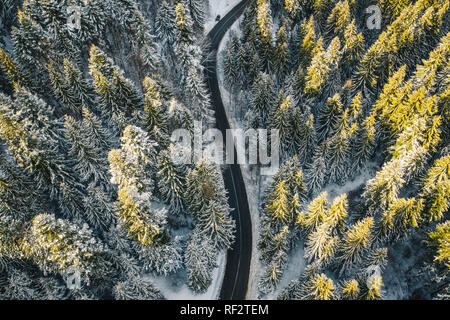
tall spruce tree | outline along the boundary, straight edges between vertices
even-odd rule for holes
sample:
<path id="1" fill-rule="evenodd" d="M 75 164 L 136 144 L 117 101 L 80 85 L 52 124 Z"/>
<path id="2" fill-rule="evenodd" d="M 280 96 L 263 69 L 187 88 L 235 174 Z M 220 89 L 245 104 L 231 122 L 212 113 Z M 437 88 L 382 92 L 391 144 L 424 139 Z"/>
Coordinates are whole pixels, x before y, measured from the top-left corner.
<path id="1" fill-rule="evenodd" d="M 218 249 L 230 247 L 234 241 L 235 223 L 230 214 L 230 209 L 228 205 L 226 192 L 221 174 L 214 165 L 210 163 L 207 159 L 203 159 L 194 169 L 189 170 L 186 179 L 186 190 L 185 195 L 190 211 L 196 219 L 197 227 L 201 233 L 211 241 Z"/>

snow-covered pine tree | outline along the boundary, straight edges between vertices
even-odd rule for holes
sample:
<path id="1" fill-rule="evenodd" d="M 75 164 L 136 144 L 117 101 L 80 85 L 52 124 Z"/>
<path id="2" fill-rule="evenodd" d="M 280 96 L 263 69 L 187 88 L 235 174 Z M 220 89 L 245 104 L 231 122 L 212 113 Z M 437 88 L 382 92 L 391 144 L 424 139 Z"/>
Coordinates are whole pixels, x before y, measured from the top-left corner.
<path id="1" fill-rule="evenodd" d="M 125 110 L 125 115 L 129 116 L 137 109 L 142 109 L 143 105 L 143 99 L 141 94 L 137 88 L 132 82 L 132 81 L 124 77 L 121 70 L 115 69 L 112 76 L 111 80 L 111 84 L 113 89 L 114 95 L 114 101 L 122 107 L 119 107 L 120 110 Z"/>
<path id="2" fill-rule="evenodd" d="M 352 265 L 361 261 L 363 253 L 368 249 L 372 241 L 372 230 L 374 226 L 374 221 L 373 217 L 367 217 L 357 222 L 347 230 L 342 239 L 339 246 L 338 251 L 339 260 L 342 262 L 342 267 L 341 271 L 348 268 Z"/>
<path id="3" fill-rule="evenodd" d="M 350 145 L 351 131 L 348 129 L 345 129 L 338 131 L 330 138 L 328 143 L 330 147 L 326 158 L 327 162 L 328 169 L 329 175 L 329 181 L 342 185 L 344 184 L 348 176 L 349 165 L 350 159 Z M 356 132 L 356 125 L 353 127 Z"/>
<path id="4" fill-rule="evenodd" d="M 258 285 L 259 289 L 262 293 L 268 293 L 275 289 L 285 269 L 287 260 L 287 253 L 290 248 L 290 233 L 288 225 L 282 227 L 279 232 L 273 233 L 269 231 L 270 236 L 260 239 L 258 246 L 262 252 L 261 259 L 266 265 L 265 271 L 261 277 Z"/>
<path id="5" fill-rule="evenodd" d="M 185 253 L 185 262 L 188 274 L 188 285 L 195 291 L 200 293 L 206 291 L 212 282 L 212 270 L 217 267 L 217 251 L 216 246 L 202 235 L 202 230 L 195 228 L 192 233 L 187 245 Z"/>
<path id="6" fill-rule="evenodd" d="M 428 170 L 427 178 L 425 179 L 421 195 L 425 201 L 425 205 L 424 212 L 429 221 L 437 221 L 442 219 L 450 206 L 449 193 L 450 195 L 450 156 L 445 156 L 434 161 L 434 165 Z"/>
<path id="7" fill-rule="evenodd" d="M 390 204 L 387 210 L 382 215 L 379 228 L 379 235 L 375 235 L 383 241 L 394 241 L 405 237 L 410 229 L 411 228 L 417 228 L 422 219 L 421 215 L 423 208 L 423 200 L 421 199 L 417 200 L 414 198 L 403 199 L 405 198 L 399 198 Z"/>
<path id="8" fill-rule="evenodd" d="M 184 0 L 184 1 L 189 8 L 190 13 L 194 22 L 194 26 L 202 31 L 204 26 L 207 7 L 207 1 L 203 0 Z"/>
<path id="9" fill-rule="evenodd" d="M 313 53 L 315 49 L 316 40 L 315 25 L 314 17 L 312 14 L 308 20 L 305 19 L 301 25 L 300 31 L 301 45 L 299 53 L 298 61 L 300 66 L 306 67 L 310 64 L 313 57 Z"/>
<path id="10" fill-rule="evenodd" d="M 54 117 L 55 110 L 39 95 L 34 93 L 27 88 L 16 86 L 13 97 L 12 104 L 5 104 L 10 105 L 12 112 L 16 114 L 16 119 L 22 123 L 22 127 L 28 131 L 37 131 L 41 130 L 45 132 L 46 138 L 56 146 L 62 145 L 60 142 L 63 138 L 62 121 Z"/>
<path id="11" fill-rule="evenodd" d="M 181 2 L 178 2 L 175 7 L 175 12 L 176 16 L 175 18 L 176 26 L 177 42 L 177 46 L 188 46 L 194 44 L 194 36 L 193 23 L 191 15 L 189 8 Z"/>
<path id="12" fill-rule="evenodd" d="M 296 150 L 298 155 L 299 160 L 302 166 L 310 162 L 312 156 L 316 147 L 317 141 L 316 134 L 316 130 L 314 124 L 314 116 L 312 113 L 308 113 L 303 116 L 303 122 L 301 125 L 299 132 L 295 137 Z"/>
<path id="13" fill-rule="evenodd" d="M 384 285 L 382 276 L 373 276 L 369 281 L 370 285 L 368 287 L 366 283 L 368 279 L 364 279 L 366 280 L 361 282 L 361 283 L 365 284 L 361 292 L 362 297 L 363 297 L 367 300 L 377 300 L 382 299 L 384 294 L 384 290 L 382 288 Z"/>
<path id="14" fill-rule="evenodd" d="M 341 42 L 337 36 L 331 42 L 326 51 L 323 50 L 320 45 L 316 45 L 315 51 L 316 51 L 312 59 L 311 64 L 307 69 L 306 84 L 304 91 L 307 94 L 314 97 L 320 95 L 331 75 L 337 68 L 342 56 L 341 47 Z"/>
<path id="15" fill-rule="evenodd" d="M 288 85 L 289 94 L 292 96 L 294 105 L 298 106 L 302 103 L 304 102 L 303 99 L 303 94 L 305 83 L 305 78 L 306 74 L 305 69 L 301 66 L 303 65 L 299 65 L 297 69 L 295 71 L 291 71 L 291 73 L 287 81 Z M 302 108 L 302 111 L 305 112 L 307 108 Z"/>
<path id="16" fill-rule="evenodd" d="M 269 264 L 265 268 L 264 272 L 259 281 L 258 286 L 259 291 L 264 294 L 267 294 L 275 290 L 279 283 L 283 274 L 284 269 L 286 268 L 287 260 L 287 253 L 281 250 L 276 252 Z"/>
<path id="17" fill-rule="evenodd" d="M 55 94 L 59 101 L 66 105 L 71 115 L 79 119 L 82 113 L 81 109 L 83 105 L 95 109 L 94 91 L 90 82 L 83 78 L 80 70 L 67 59 L 65 58 L 63 62 L 63 70 L 59 70 L 55 65 L 51 64 L 48 66 L 50 80 Z"/>
<path id="18" fill-rule="evenodd" d="M 306 234 L 310 234 L 312 231 L 316 230 L 318 226 L 325 222 L 328 214 L 328 206 L 329 204 L 327 200 L 327 192 L 325 191 L 320 194 L 314 199 L 310 202 L 308 206 L 306 211 L 301 212 L 301 215 L 298 216 L 296 222 L 300 227 L 306 231 Z"/>
<path id="19" fill-rule="evenodd" d="M 314 153 L 312 157 L 311 163 L 308 164 L 305 171 L 305 180 L 309 190 L 310 194 L 315 195 L 319 193 L 322 188 L 328 180 L 327 174 L 326 155 L 330 147 L 326 139 L 321 145 L 317 146 Z"/>
<path id="20" fill-rule="evenodd" d="M 359 62 L 361 58 L 364 53 L 364 37 L 362 33 L 357 33 L 357 29 L 355 23 L 355 19 L 353 19 L 351 23 L 347 25 L 344 31 L 343 37 L 343 41 L 342 68 L 345 78 L 349 78 L 353 69 L 355 64 Z"/>
<path id="21" fill-rule="evenodd" d="M 297 59 L 298 65 L 306 67 L 310 64 L 315 52 L 318 48 L 316 45 L 317 37 L 315 29 L 315 24 L 314 17 L 315 16 L 311 15 L 308 20 L 306 18 L 303 22 L 300 28 L 300 35 L 301 43 L 299 53 L 299 55 Z"/>
<path id="22" fill-rule="evenodd" d="M 266 128 L 269 123 L 269 115 L 271 111 L 273 105 L 275 101 L 275 95 L 274 86 L 271 78 L 268 74 L 260 73 L 259 74 L 255 81 L 251 90 L 251 104 L 250 109 L 251 111 L 250 116 L 251 114 L 250 126 L 253 128 Z"/>
<path id="23" fill-rule="evenodd" d="M 6 75 L 12 86 L 15 83 L 21 86 L 27 86 L 29 83 L 24 72 L 20 67 L 18 63 L 12 59 L 12 58 L 4 49 L 0 48 L 0 65 L 1 69 Z"/>
<path id="24" fill-rule="evenodd" d="M 343 107 L 340 96 L 337 92 L 333 97 L 328 98 L 320 113 L 320 114 L 317 120 L 318 124 L 318 137 L 320 141 L 322 141 L 332 134 L 339 121 L 343 114 Z"/>
<path id="25" fill-rule="evenodd" d="M 87 219 L 91 225 L 95 226 L 98 230 L 108 230 L 115 221 L 116 218 L 114 210 L 113 203 L 112 199 L 109 193 L 105 192 L 101 187 L 90 184 L 87 189 L 87 194 L 85 198 L 84 196 L 83 202 L 85 210 L 86 211 L 82 214 L 87 217 Z"/>
<path id="26" fill-rule="evenodd" d="M 377 249 L 372 249 L 369 251 L 362 264 L 362 270 L 367 272 L 369 270 L 367 269 L 371 269 L 374 267 L 378 267 L 380 271 L 384 271 L 387 265 L 388 261 L 388 248 L 375 248 Z"/>
<path id="27" fill-rule="evenodd" d="M 143 108 L 143 98 L 140 93 L 131 81 L 123 76 L 123 72 L 115 66 L 110 58 L 96 46 L 92 45 L 90 50 L 89 65 L 90 73 L 94 80 L 94 89 L 100 96 L 101 103 L 100 110 L 103 116 L 117 131 L 121 132 L 126 125 L 124 122 L 126 116 L 130 117 L 135 110 Z"/>
<path id="28" fill-rule="evenodd" d="M 144 276 L 136 276 L 119 282 L 114 286 L 113 291 L 114 298 L 117 300 L 160 300 L 164 299 L 163 294 L 155 286 L 149 279 L 144 278 Z"/>
<path id="29" fill-rule="evenodd" d="M 326 27 L 327 31 L 330 35 L 337 36 L 342 40 L 344 39 L 344 33 L 347 27 L 350 23 L 351 15 L 350 8 L 348 0 L 344 0 L 342 1 L 338 1 L 328 17 L 326 23 Z"/>
<path id="30" fill-rule="evenodd" d="M 0 136 L 7 142 L 8 150 L 18 163 L 31 173 L 36 182 L 36 186 L 41 190 L 48 190 L 52 199 L 57 200 L 63 214 L 74 217 L 83 211 L 81 200 L 83 193 L 83 188 L 70 166 L 70 162 L 64 156 L 59 153 L 59 144 L 61 140 L 61 126 L 59 122 L 52 119 L 50 107 L 41 99 L 22 88 L 17 88 L 15 103 L 21 106 L 21 110 L 14 110 L 13 105 L 2 105 L 0 112 Z"/>
<path id="31" fill-rule="evenodd" d="M 175 17 L 175 13 L 174 9 L 171 5 L 167 0 L 163 0 L 161 4 L 159 5 L 155 20 L 155 28 L 156 34 L 158 38 L 163 44 L 168 43 L 166 44 L 171 44 L 175 42 L 175 30 L 176 26 Z M 166 46 L 162 46 L 163 48 Z"/>
<path id="32" fill-rule="evenodd" d="M 186 84 L 185 88 L 191 108 L 194 117 L 199 120 L 206 121 L 205 123 L 211 120 L 210 116 L 211 112 L 210 107 L 211 105 L 209 92 L 204 81 L 203 72 L 203 68 L 199 68 L 198 66 L 190 66 L 187 71 L 185 80 Z"/>
<path id="33" fill-rule="evenodd" d="M 2 272 L 7 269 L 11 267 L 8 262 L 12 259 L 23 258 L 23 254 L 20 242 L 23 232 L 23 224 L 19 221 L 7 216 L 0 216 L 0 271 Z"/>
<path id="34" fill-rule="evenodd" d="M 170 241 L 166 240 L 151 246 L 142 246 L 138 251 L 140 260 L 143 261 L 145 270 L 153 271 L 161 275 L 167 276 L 177 272 L 181 268 L 183 263 L 182 252 L 182 243 L 180 237 L 174 237 L 174 239 Z"/>
<path id="35" fill-rule="evenodd" d="M 159 171 L 157 173 L 159 194 L 160 193 L 164 202 L 170 207 L 169 213 L 175 215 L 186 214 L 187 207 L 184 195 L 186 190 L 185 179 L 187 172 L 186 166 L 182 164 L 178 165 L 173 161 L 174 157 L 174 152 L 173 145 L 170 145 L 168 149 L 161 152 L 158 157 L 158 163 L 157 167 Z"/>
<path id="36" fill-rule="evenodd" d="M 222 176 L 216 167 L 205 158 L 193 169 L 189 170 L 186 179 L 186 190 L 185 195 L 190 211 L 196 219 L 197 227 L 203 236 L 208 238 L 218 249 L 230 247 L 234 241 L 235 223 L 230 214 L 230 210 Z"/>
<path id="37" fill-rule="evenodd" d="M 277 297 L 277 300 L 299 300 L 300 298 L 300 294 L 301 283 L 299 279 L 294 279 L 283 289 Z"/>
<path id="38" fill-rule="evenodd" d="M 273 49 L 272 40 L 272 19 L 270 5 L 268 0 L 257 0 L 257 24 L 259 28 L 259 51 L 262 64 L 265 70 L 267 71 L 271 70 L 272 66 Z"/>
<path id="39" fill-rule="evenodd" d="M 286 177 L 286 181 L 290 191 L 290 194 L 293 196 L 297 195 L 299 201 L 303 202 L 307 197 L 307 187 L 304 181 L 304 177 L 299 160 L 297 155 L 294 155 L 291 159 L 287 160 L 283 166 L 285 166 Z"/>
<path id="40" fill-rule="evenodd" d="M 345 281 L 341 284 L 341 294 L 344 300 L 357 300 L 359 297 L 360 293 L 360 289 L 358 281 L 354 279 L 349 280 Z"/>
<path id="41" fill-rule="evenodd" d="M 445 222 L 441 223 L 436 226 L 436 229 L 428 234 L 428 239 L 427 244 L 437 251 L 436 252 L 434 257 L 434 261 L 440 263 L 444 263 L 447 268 L 450 268 L 450 250 L 449 246 L 450 230 L 450 221 L 448 220 Z"/>
<path id="42" fill-rule="evenodd" d="M 284 97 L 284 92 L 280 90 L 277 103 L 275 104 L 270 123 L 270 128 L 278 130 L 280 139 L 280 148 L 282 158 L 286 158 L 290 157 L 293 153 L 293 147 L 294 149 L 292 138 L 293 133 L 292 122 L 292 115 L 293 109 L 290 96 Z"/>
<path id="43" fill-rule="evenodd" d="M 228 41 L 226 49 L 224 55 L 224 59 L 223 64 L 225 83 L 227 87 L 230 91 L 234 92 L 236 87 L 238 83 L 238 78 L 236 64 L 237 57 L 237 53 L 233 50 L 233 46 L 231 41 Z"/>
<path id="44" fill-rule="evenodd" d="M 367 182 L 363 196 L 364 197 L 369 208 L 369 214 L 373 214 L 377 212 L 387 209 L 388 205 L 397 199 L 400 189 L 405 184 L 404 175 L 405 166 L 403 160 L 397 159 L 384 164 L 381 170 L 377 172 L 376 176 Z"/>
<path id="45" fill-rule="evenodd" d="M 102 121 L 93 113 L 89 111 L 86 107 L 82 107 L 82 116 L 83 118 L 82 123 L 83 129 L 93 144 L 97 145 L 101 149 L 106 151 L 111 149 L 114 144 L 111 132 L 103 126 Z"/>
<path id="46" fill-rule="evenodd" d="M 107 283 L 113 281 L 118 275 L 118 270 L 112 267 L 112 260 L 111 251 L 93 235 L 92 231 L 85 224 L 81 226 L 67 220 L 58 219 L 52 214 L 42 213 L 34 217 L 28 231 L 27 229 L 21 242 L 21 248 L 25 255 L 41 267 L 41 269 L 48 272 L 57 272 L 64 274 L 70 267 L 74 267 L 78 268 L 82 280 L 87 286 L 91 285 L 94 292 L 99 282 Z"/>
<path id="47" fill-rule="evenodd" d="M 81 70 L 79 70 L 77 66 L 72 63 L 67 59 L 63 59 L 64 74 L 65 86 L 71 92 L 73 97 L 76 99 L 76 103 L 80 106 L 85 106 L 94 109 L 95 107 L 94 95 L 94 91 L 91 82 L 86 79 L 84 79 Z"/>
<path id="48" fill-rule="evenodd" d="M 332 300 L 337 298 L 336 288 L 333 281 L 329 278 L 323 273 L 319 274 L 316 274 L 309 279 L 303 284 L 303 288 L 301 289 L 304 293 L 301 299 L 308 300 Z"/>
<path id="49" fill-rule="evenodd" d="M 121 148 L 110 151 L 108 156 L 112 178 L 111 182 L 119 186 L 118 197 L 118 201 L 116 204 L 116 210 L 120 223 L 123 224 L 128 231 L 130 237 L 145 246 L 153 243 L 163 234 L 166 221 L 166 214 L 165 210 L 158 208 L 155 203 L 152 203 L 153 197 L 153 182 L 152 175 L 155 170 L 156 158 L 155 144 L 142 129 L 134 126 L 127 126 L 121 138 Z"/>
<path id="50" fill-rule="evenodd" d="M 285 28 L 281 25 L 278 31 L 275 45 L 274 56 L 274 66 L 278 76 L 278 79 L 281 83 L 286 73 L 289 61 L 289 54 L 287 46 L 287 36 Z"/>
<path id="51" fill-rule="evenodd" d="M 75 169 L 80 176 L 82 182 L 87 183 L 92 182 L 97 185 L 101 185 L 106 188 L 109 184 L 108 163 L 106 154 L 101 146 L 94 144 L 93 139 L 89 137 L 90 132 L 85 131 L 81 123 L 71 117 L 66 115 L 65 118 L 65 134 L 69 147 L 68 153 L 70 157 L 76 161 Z"/>
<path id="52" fill-rule="evenodd" d="M 51 54 L 51 39 L 48 33 L 35 21 L 26 13 L 18 9 L 18 26 L 12 26 L 11 37 L 14 44 L 14 51 L 20 63 L 29 73 L 33 75 L 33 85 L 38 89 L 48 88 L 48 77 L 46 71 L 45 63 L 49 62 L 48 56 Z"/>
<path id="53" fill-rule="evenodd" d="M 164 127 L 163 120 L 164 122 L 163 115 L 164 108 L 161 95 L 160 93 L 160 89 L 156 81 L 149 77 L 145 77 L 143 81 L 144 97 L 143 119 L 144 124 L 144 128 L 148 131 L 152 131 L 155 126 Z"/>
<path id="54" fill-rule="evenodd" d="M 348 216 L 348 206 L 347 195 L 344 193 L 334 198 L 331 204 L 325 221 L 330 224 L 333 229 L 337 229 L 342 234 L 345 228 L 346 219 Z"/>
<path id="55" fill-rule="evenodd" d="M 298 0 L 285 0 L 284 3 L 284 8 L 291 18 L 293 19 L 299 14 L 302 9 L 300 5 L 300 1 Z"/>
<path id="56" fill-rule="evenodd" d="M 305 257 L 310 263 L 314 260 L 318 261 L 321 264 L 325 264 L 329 263 L 334 256 L 337 250 L 339 243 L 339 237 L 333 236 L 332 231 L 333 231 L 333 227 L 329 222 L 325 222 L 320 225 L 308 235 L 305 246 Z"/>
<path id="57" fill-rule="evenodd" d="M 4 216 L 12 218 L 16 220 L 24 221 L 28 219 L 38 212 L 43 210 L 45 207 L 45 201 L 47 200 L 39 190 L 36 190 L 34 182 L 30 176 L 21 168 L 16 167 L 15 164 L 10 161 L 0 152 L 0 216 Z"/>
<path id="58" fill-rule="evenodd" d="M 272 219 L 274 223 L 289 224 L 292 220 L 291 212 L 289 206 L 290 190 L 287 188 L 285 179 L 277 183 L 273 191 L 269 194 L 265 209 L 265 213 Z"/>
<path id="59" fill-rule="evenodd" d="M 353 147 L 353 156 L 354 162 L 352 169 L 357 171 L 363 168 L 372 155 L 375 144 L 375 118 L 372 116 L 368 116 L 358 127 L 356 134 L 356 140 Z"/>
<path id="60" fill-rule="evenodd" d="M 169 128 L 185 129 L 192 133 L 194 129 L 194 118 L 191 111 L 187 109 L 187 107 L 182 104 L 178 101 L 176 99 L 172 98 L 169 106 L 167 112 L 167 118 L 166 122 L 167 122 L 166 126 Z"/>
<path id="61" fill-rule="evenodd" d="M 15 268 L 11 268 L 2 275 L 2 289 L 0 292 L 0 297 L 5 300 L 13 300 L 17 299 L 28 300 L 34 300 L 43 299 L 44 297 L 40 294 L 39 289 L 31 276 L 29 272 Z"/>
<path id="62" fill-rule="evenodd" d="M 70 87 L 66 86 L 63 78 L 60 72 L 56 70 L 52 64 L 49 64 L 48 70 L 50 81 L 55 95 L 58 100 L 67 108 L 66 112 L 76 117 L 80 114 L 79 106 L 76 105 L 76 100 L 70 91 L 69 92 Z"/>

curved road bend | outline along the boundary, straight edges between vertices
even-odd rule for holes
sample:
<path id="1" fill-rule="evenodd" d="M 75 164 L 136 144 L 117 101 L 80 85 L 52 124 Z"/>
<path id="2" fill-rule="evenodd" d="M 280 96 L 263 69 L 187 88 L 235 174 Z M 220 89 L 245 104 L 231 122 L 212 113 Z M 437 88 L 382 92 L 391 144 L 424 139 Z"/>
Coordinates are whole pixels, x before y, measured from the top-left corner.
<path id="1" fill-rule="evenodd" d="M 246 296 L 249 276 L 252 248 L 252 227 L 247 195 L 239 164 L 228 165 L 223 174 L 226 189 L 228 190 L 229 202 L 230 207 L 233 208 L 232 215 L 236 222 L 236 240 L 233 246 L 227 253 L 227 260 L 223 283 L 220 294 L 220 299 L 225 300 L 244 300 Z M 243 12 L 249 0 L 243 0 L 215 25 L 208 35 L 210 39 L 212 56 L 206 64 L 206 75 L 208 84 L 211 94 L 212 103 L 215 109 L 217 127 L 226 138 L 226 129 L 230 129 L 230 127 L 221 97 L 217 75 L 217 54 L 220 43 L 227 31 Z M 234 163 L 237 163 L 235 151 L 235 159 Z"/>

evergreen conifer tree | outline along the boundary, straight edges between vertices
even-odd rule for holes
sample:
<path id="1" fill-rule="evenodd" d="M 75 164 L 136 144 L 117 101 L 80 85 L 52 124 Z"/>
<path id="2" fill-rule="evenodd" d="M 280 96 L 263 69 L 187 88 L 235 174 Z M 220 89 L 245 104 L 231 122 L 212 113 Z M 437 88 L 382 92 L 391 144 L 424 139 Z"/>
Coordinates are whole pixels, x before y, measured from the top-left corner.
<path id="1" fill-rule="evenodd" d="M 327 192 L 323 192 L 317 196 L 308 206 L 306 211 L 302 212 L 300 216 L 297 217 L 297 224 L 302 227 L 306 229 L 308 233 L 314 230 L 326 220 L 328 208 Z"/>
<path id="2" fill-rule="evenodd" d="M 337 298 L 337 292 L 335 292 L 336 288 L 333 281 L 326 276 L 327 275 L 323 274 L 317 274 L 307 281 L 305 285 L 303 290 L 306 292 L 303 299 L 310 300 L 310 299 L 315 300 L 332 300 Z"/>
<path id="3" fill-rule="evenodd" d="M 428 235 L 429 239 L 428 244 L 433 247 L 437 249 L 435 254 L 434 261 L 441 263 L 444 263 L 447 268 L 450 268 L 450 248 L 449 244 L 450 232 L 450 222 L 446 221 L 437 225 L 435 231 L 429 233 Z"/>
<path id="4" fill-rule="evenodd" d="M 159 178 L 158 185 L 159 191 L 163 197 L 163 200 L 169 205 L 170 213 L 177 215 L 186 211 L 186 205 L 184 197 L 185 189 L 185 178 L 187 171 L 185 165 L 178 165 L 173 162 L 173 146 L 171 145 L 168 149 L 161 152 L 158 158 L 158 168 L 157 177 Z"/>
<path id="5" fill-rule="evenodd" d="M 190 211 L 195 216 L 199 231 L 213 243 L 218 249 L 230 247 L 234 240 L 235 221 L 230 217 L 230 210 L 227 200 L 226 192 L 220 172 L 215 168 L 213 164 L 209 163 L 207 159 L 203 159 L 193 170 L 189 170 L 186 179 L 186 190 L 185 195 Z"/>
<path id="6" fill-rule="evenodd" d="M 360 292 L 359 284 L 357 280 L 352 279 L 352 280 L 345 281 L 341 286 L 342 295 L 344 299 L 349 300 L 354 300 L 358 299 Z"/>
<path id="7" fill-rule="evenodd" d="M 190 239 L 187 244 L 185 255 L 185 261 L 188 272 L 189 287 L 198 292 L 206 292 L 212 281 L 212 270 L 217 266 L 216 262 L 217 250 L 215 246 L 201 235 L 202 231 L 197 228 L 193 232 Z"/>
<path id="8" fill-rule="evenodd" d="M 450 178 L 450 156 L 446 156 L 436 160 L 433 166 L 428 171 L 427 177 L 424 181 L 424 185 L 421 194 L 425 201 L 425 206 L 424 211 L 429 221 L 437 221 L 443 217 L 450 205 L 449 196 L 450 188 L 449 184 Z"/>
<path id="9" fill-rule="evenodd" d="M 344 235 L 340 244 L 340 259 L 342 263 L 343 268 L 348 268 L 350 265 L 361 261 L 362 256 L 364 252 L 369 246 L 372 240 L 372 230 L 374 225 L 374 221 L 373 217 L 368 217 L 359 221 L 352 226 L 348 230 Z"/>
<path id="10" fill-rule="evenodd" d="M 121 148 L 110 151 L 108 156 L 112 178 L 111 182 L 119 186 L 118 197 L 118 201 L 115 208 L 120 222 L 123 224 L 128 231 L 130 237 L 145 246 L 153 243 L 163 232 L 163 228 L 166 222 L 166 211 L 159 209 L 150 201 L 153 199 L 153 181 L 150 173 L 156 169 L 151 166 L 155 164 L 155 144 L 142 129 L 132 126 L 128 126 L 124 131 L 121 140 Z"/>

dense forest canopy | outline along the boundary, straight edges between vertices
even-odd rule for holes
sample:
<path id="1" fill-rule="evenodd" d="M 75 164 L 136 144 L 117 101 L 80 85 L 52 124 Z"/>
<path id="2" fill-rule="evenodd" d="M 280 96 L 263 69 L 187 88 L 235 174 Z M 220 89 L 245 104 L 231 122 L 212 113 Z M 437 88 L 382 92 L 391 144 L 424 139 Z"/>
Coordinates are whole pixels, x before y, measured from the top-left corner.
<path id="1" fill-rule="evenodd" d="M 152 279 L 158 275 L 179 280 L 195 293 L 205 293 L 213 282 L 213 270 L 219 266 L 219 254 L 233 246 L 236 230 L 221 170 L 206 156 L 196 163 L 182 165 L 174 160 L 173 130 L 182 129 L 194 134 L 196 121 L 206 130 L 213 126 L 215 115 L 205 77 L 205 61 L 210 58 L 205 28 L 209 4 L 206 0 L 0 0 L 0 299 L 165 299 L 164 294 Z M 258 276 L 258 297 L 285 299 L 382 299 L 393 282 L 389 274 L 398 273 L 406 287 L 402 298 L 449 299 L 450 229 L 448 214 L 450 203 L 450 4 L 448 0 L 251 0 L 219 57 L 225 88 L 234 104 L 242 107 L 238 121 L 247 129 L 275 129 L 279 131 L 281 166 L 269 182 L 259 205 L 258 254 L 263 269 Z M 281 280 L 292 261 L 292 252 L 300 246 L 306 266 L 299 277 L 281 286 Z M 74 269 L 81 283 L 74 289 L 67 280 Z M 331 184 L 348 191 L 330 197 Z"/>
<path id="2" fill-rule="evenodd" d="M 279 129 L 283 165 L 267 188 L 261 206 L 261 219 L 258 244 L 264 269 L 259 280 L 260 297 L 277 295 L 279 299 L 380 299 L 386 290 L 382 274 L 390 262 L 390 270 L 420 274 L 421 280 L 409 278 L 404 298 L 448 298 L 449 282 L 448 216 L 450 189 L 450 159 L 449 58 L 450 54 L 449 1 L 428 1 L 288 0 L 282 1 L 258 0 L 251 2 L 244 14 L 238 31 L 231 34 L 222 58 L 225 85 L 238 105 L 243 108 L 241 123 L 248 128 Z M 300 262 L 289 259 L 293 249 L 302 246 L 307 266 L 299 279 L 295 279 L 285 288 L 279 287 L 287 269 Z M 401 258 L 391 259 L 412 246 L 416 260 L 409 270 L 401 269 Z M 330 184 L 344 189 L 365 176 L 364 182 L 333 198 L 329 196 Z M 376 174 L 367 174 L 369 168 L 376 168 Z M 377 269 L 376 278 L 368 271 Z"/>
<path id="3" fill-rule="evenodd" d="M 230 247 L 234 238 L 234 222 L 231 218 L 220 170 L 206 160 L 196 165 L 174 164 L 171 131 L 181 128 L 192 130 L 194 121 L 203 121 L 207 127 L 212 113 L 203 73 L 203 30 L 207 1 L 200 0 L 174 1 L 95 0 L 89 1 L 29 0 L 21 1 L 7 0 L 1 2 L 2 38 L 0 52 L 0 140 L 0 298 L 7 299 L 160 299 L 164 296 L 146 275 L 150 273 L 166 276 L 179 273 L 194 292 L 204 292 L 209 287 L 219 251 Z M 82 280 L 80 288 L 67 288 L 66 275 L 75 266 Z"/>

